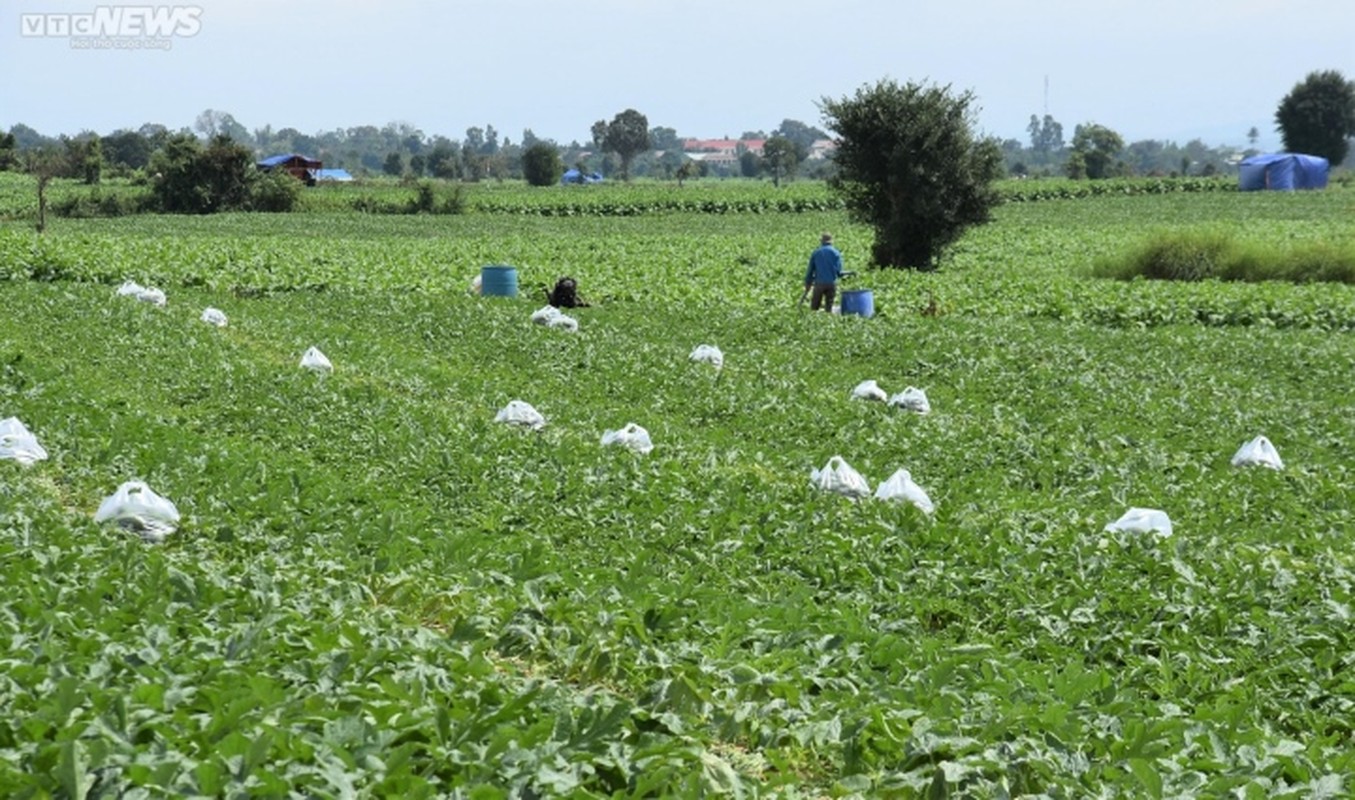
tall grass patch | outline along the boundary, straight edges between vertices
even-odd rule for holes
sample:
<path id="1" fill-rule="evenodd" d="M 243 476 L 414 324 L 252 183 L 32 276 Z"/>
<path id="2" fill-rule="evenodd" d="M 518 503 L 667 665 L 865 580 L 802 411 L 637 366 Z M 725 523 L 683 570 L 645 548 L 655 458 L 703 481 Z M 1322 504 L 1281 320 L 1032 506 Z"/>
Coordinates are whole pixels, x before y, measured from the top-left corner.
<path id="1" fill-rule="evenodd" d="M 1355 284 L 1355 246 L 1349 243 L 1311 242 L 1282 247 L 1256 242 L 1240 242 L 1221 229 L 1205 228 L 1163 232 L 1156 234 L 1124 255 L 1103 257 L 1093 263 L 1093 274 L 1098 277 L 1128 280 L 1139 277 L 1151 280 L 1198 281 L 1213 278 L 1226 281 L 1250 282 L 1283 281 L 1294 283 L 1326 282 Z"/>
<path id="2" fill-rule="evenodd" d="M 1280 278 L 1297 283 L 1316 282 L 1337 282 L 1355 285 L 1355 246 L 1348 242 L 1342 245 L 1320 242 L 1294 249 L 1280 265 Z"/>

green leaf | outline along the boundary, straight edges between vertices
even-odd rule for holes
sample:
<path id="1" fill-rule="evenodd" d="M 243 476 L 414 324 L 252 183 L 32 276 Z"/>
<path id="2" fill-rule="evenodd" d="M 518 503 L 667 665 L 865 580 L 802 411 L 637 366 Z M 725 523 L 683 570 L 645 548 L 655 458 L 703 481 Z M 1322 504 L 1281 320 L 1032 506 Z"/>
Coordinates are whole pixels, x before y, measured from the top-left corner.
<path id="1" fill-rule="evenodd" d="M 201 761 L 192 769 L 198 790 L 203 795 L 213 796 L 217 795 L 223 790 L 226 775 L 220 765 L 213 761 Z"/>
<path id="2" fill-rule="evenodd" d="M 62 743 L 57 768 L 57 777 L 60 784 L 70 798 L 74 800 L 83 800 L 94 783 L 94 778 L 88 770 L 84 745 L 78 740 L 70 740 Z"/>
<path id="3" fill-rule="evenodd" d="M 1142 758 L 1132 758 L 1127 761 L 1128 767 L 1145 789 L 1150 797 L 1161 798 L 1163 791 L 1163 784 L 1161 776 L 1154 764 L 1150 760 Z"/>
<path id="4" fill-rule="evenodd" d="M 737 798 L 744 796 L 744 785 L 740 776 L 727 761 L 712 753 L 703 751 L 701 755 L 701 767 L 702 783 L 704 790 L 715 794 L 732 796 Z"/>
<path id="5" fill-rule="evenodd" d="M 947 800 L 950 796 L 950 787 L 945 770 L 938 765 L 933 772 L 933 777 L 927 789 L 926 796 L 929 800 Z"/>

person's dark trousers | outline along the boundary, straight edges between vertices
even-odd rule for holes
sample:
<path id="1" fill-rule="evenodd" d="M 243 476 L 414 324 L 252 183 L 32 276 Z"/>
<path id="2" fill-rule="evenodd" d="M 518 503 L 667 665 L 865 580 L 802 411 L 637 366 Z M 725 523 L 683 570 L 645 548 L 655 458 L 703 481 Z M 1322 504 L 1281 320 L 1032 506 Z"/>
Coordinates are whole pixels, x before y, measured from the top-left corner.
<path id="1" fill-rule="evenodd" d="M 811 298 L 811 310 L 818 310 L 822 302 L 824 305 L 824 310 L 831 312 L 836 294 L 836 284 L 828 284 L 816 283 L 813 287 Z"/>

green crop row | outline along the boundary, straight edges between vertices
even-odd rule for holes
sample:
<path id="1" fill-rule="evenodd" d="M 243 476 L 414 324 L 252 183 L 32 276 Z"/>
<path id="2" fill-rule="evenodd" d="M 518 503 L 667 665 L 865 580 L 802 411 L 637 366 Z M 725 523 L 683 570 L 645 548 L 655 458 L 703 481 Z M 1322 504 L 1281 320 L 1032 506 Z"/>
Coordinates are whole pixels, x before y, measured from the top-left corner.
<path id="1" fill-rule="evenodd" d="M 600 199 L 590 202 L 568 203 L 564 204 L 482 200 L 475 205 L 475 210 L 483 213 L 530 214 L 544 216 L 634 216 L 653 213 L 676 212 L 715 214 L 799 213 L 840 209 L 844 207 L 841 201 L 834 198 L 812 199 L 808 198 L 794 199 L 763 198 L 754 200 L 680 199 L 673 198 L 640 203 L 628 202 L 616 202 Z"/>
<path id="2" fill-rule="evenodd" d="M 653 181 L 582 186 L 531 187 L 519 182 L 468 184 L 427 181 L 436 191 L 458 186 L 469 213 L 553 216 L 630 216 L 665 213 L 740 214 L 799 213 L 842 210 L 843 202 L 823 181 L 798 181 L 777 188 L 765 181 L 736 180 L 696 180 L 682 185 Z M 996 184 L 1002 202 L 1013 203 L 1097 197 L 1237 191 L 1235 178 L 1132 178 L 1097 181 L 1077 181 L 1061 179 L 1007 179 Z M 341 213 L 356 209 L 384 213 L 406 213 L 417 205 L 418 183 L 374 180 L 350 184 L 329 184 L 308 188 L 301 196 L 299 210 L 314 213 Z M 67 216 L 120 216 L 143 206 L 148 189 L 115 179 L 94 188 L 61 179 L 50 184 L 49 208 L 53 214 Z M 0 172 L 0 220 L 29 218 L 37 214 L 36 186 L 31 176 Z"/>
<path id="3" fill-rule="evenodd" d="M 1238 192 L 1237 178 L 1229 176 L 1204 177 L 1167 178 L 1163 177 L 1128 178 L 1095 181 L 1054 179 L 1028 180 L 1006 180 L 999 185 L 1003 202 L 1014 203 L 1110 196 L 1159 195 L 1166 194 L 1212 192 Z"/>
<path id="4" fill-rule="evenodd" d="M 564 192 L 544 193 L 539 191 L 482 193 L 473 202 L 474 209 L 487 213 L 534 214 L 546 216 L 629 216 L 652 213 L 683 212 L 714 214 L 739 213 L 798 213 L 844 209 L 842 201 L 821 182 L 802 182 L 798 196 L 780 196 L 781 191 L 762 183 L 747 184 L 756 195 L 729 199 L 723 191 L 714 197 L 695 192 L 672 192 L 671 187 L 655 184 L 652 190 L 632 191 L 625 186 L 620 196 L 611 192 L 610 187 L 564 187 Z M 1004 180 L 997 185 L 1001 202 L 1013 203 L 1108 196 L 1126 196 L 1208 192 L 1234 192 L 1238 189 L 1234 178 L 1151 178 L 1096 181 L 1048 180 Z"/>

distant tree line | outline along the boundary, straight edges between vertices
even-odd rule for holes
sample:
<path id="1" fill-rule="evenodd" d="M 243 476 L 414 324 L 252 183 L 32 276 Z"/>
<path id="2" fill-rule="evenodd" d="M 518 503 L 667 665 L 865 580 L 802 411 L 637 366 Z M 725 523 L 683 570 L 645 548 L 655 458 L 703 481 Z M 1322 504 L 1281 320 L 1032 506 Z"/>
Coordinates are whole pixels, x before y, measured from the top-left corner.
<path id="1" fill-rule="evenodd" d="M 21 122 L 0 135 L 0 170 L 24 169 L 45 178 L 68 178 L 95 185 L 106 175 L 147 179 L 158 171 L 154 160 L 171 151 L 183 159 L 190 138 L 207 150 L 230 143 L 242 163 L 269 155 L 295 152 L 359 175 L 389 175 L 416 181 L 428 177 L 470 182 L 523 177 L 535 184 L 554 183 L 566 168 L 624 178 L 646 176 L 680 181 L 698 176 L 767 177 L 777 183 L 798 176 L 832 178 L 837 167 L 834 159 L 809 159 L 811 144 L 830 135 L 816 127 L 788 118 L 772 131 L 744 131 L 733 159 L 691 159 L 673 127 L 654 126 L 635 108 L 592 124 L 587 142 L 560 143 L 538 137 L 528 127 L 516 143 L 490 125 L 468 127 L 460 140 L 426 133 L 405 121 L 304 134 L 293 127 L 275 129 L 269 124 L 251 131 L 226 112 L 208 108 L 197 116 L 192 127 L 175 131 L 154 123 L 101 135 L 91 131 L 48 137 Z M 1256 152 L 1257 128 L 1245 132 L 1250 148 L 1211 147 L 1197 139 L 1181 144 L 1153 139 L 1125 143 L 1120 133 L 1092 121 L 1075 125 L 1071 132 L 1050 115 L 1030 115 L 1026 141 L 1013 138 L 998 142 L 1004 174 L 1019 176 L 1063 176 L 1092 179 L 1126 176 L 1181 175 L 1206 176 L 1230 170 L 1243 158 Z M 1335 70 L 1312 72 L 1279 102 L 1274 119 L 1287 150 L 1324 156 L 1335 165 L 1350 161 L 1350 141 L 1355 135 L 1355 84 Z M 763 146 L 757 153 L 741 142 L 761 139 Z M 256 197 L 254 205 L 273 205 Z"/>
<path id="2" fill-rule="evenodd" d="M 814 176 L 813 166 L 805 163 L 810 143 L 828 134 L 797 120 L 786 119 L 770 136 L 759 131 L 746 133 L 744 138 L 783 139 L 794 147 L 761 155 L 741 152 L 738 165 L 716 166 L 690 160 L 682 151 L 682 141 L 673 127 L 649 126 L 646 116 L 631 108 L 592 128 L 589 140 L 560 143 L 536 136 L 529 127 L 515 142 L 491 125 L 469 127 L 461 139 L 429 134 L 406 122 L 345 128 L 308 134 L 291 127 L 275 129 L 269 124 L 251 131 L 226 112 L 208 109 L 197 116 L 193 126 L 172 130 L 155 122 L 102 135 L 88 130 L 72 135 L 47 136 L 20 122 L 0 136 L 0 169 L 22 169 L 25 154 L 42 153 L 54 176 L 97 183 L 101 176 L 126 177 L 148 169 L 153 156 L 174 137 L 195 136 L 205 145 L 224 137 L 258 157 L 294 152 L 323 161 L 326 167 L 345 169 L 358 177 L 371 175 L 475 181 L 528 177 L 531 167 L 526 155 L 535 147 L 554 149 L 561 167 L 619 177 L 639 176 L 678 180 L 706 175 L 722 177 L 753 177 L 764 175 L 777 181 L 801 174 Z"/>
<path id="3" fill-rule="evenodd" d="M 1047 113 L 1041 118 L 1032 114 L 1027 128 L 1028 143 L 1009 138 L 1001 143 L 1007 174 L 1036 176 L 1051 175 L 1096 179 L 1121 176 L 1184 175 L 1210 176 L 1234 168 L 1240 160 L 1260 152 L 1256 147 L 1260 132 L 1253 126 L 1246 133 L 1249 148 L 1209 147 L 1197 138 L 1182 145 L 1170 141 L 1142 140 L 1126 144 L 1116 131 L 1091 122 L 1076 126 L 1070 141 L 1064 141 L 1064 126 Z M 1313 71 L 1281 100 L 1275 113 L 1276 131 L 1280 133 L 1285 151 L 1321 156 L 1335 166 L 1346 164 L 1353 167 L 1350 144 L 1355 135 L 1355 81 L 1346 80 L 1337 70 Z"/>
<path id="4" fill-rule="evenodd" d="M 1241 159 L 1260 152 L 1253 146 L 1259 135 L 1254 128 L 1248 133 L 1252 146 L 1244 149 L 1230 146 L 1210 147 L 1197 138 L 1182 145 L 1172 141 L 1142 140 L 1126 143 L 1119 133 L 1105 126 L 1091 122 L 1075 125 L 1069 138 L 1065 138 L 1063 125 L 1048 114 L 1041 117 L 1032 114 L 1027 128 L 1029 136 L 1027 142 L 1012 138 L 1000 142 L 1005 169 L 1008 175 L 1020 177 L 1046 177 L 1055 176 L 1092 179 L 1135 176 L 1206 176 L 1224 173 L 1234 168 Z"/>

